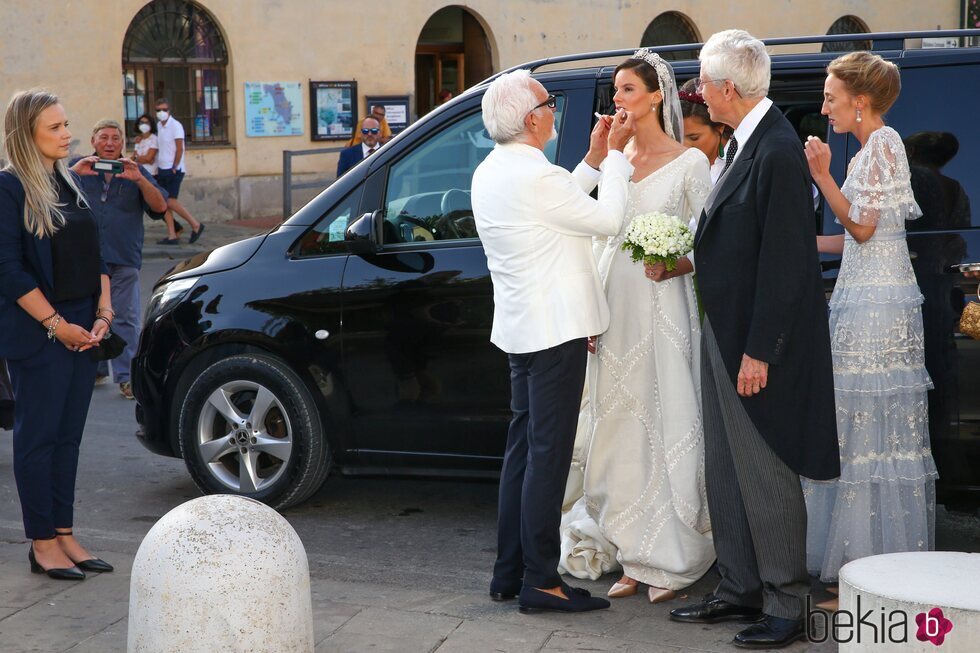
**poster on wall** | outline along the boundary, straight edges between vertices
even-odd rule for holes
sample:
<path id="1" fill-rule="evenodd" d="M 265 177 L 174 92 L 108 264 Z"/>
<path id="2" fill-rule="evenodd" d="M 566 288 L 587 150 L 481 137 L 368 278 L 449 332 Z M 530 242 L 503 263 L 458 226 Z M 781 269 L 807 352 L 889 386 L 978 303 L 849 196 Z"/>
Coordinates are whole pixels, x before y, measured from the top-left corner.
<path id="1" fill-rule="evenodd" d="M 246 136 L 251 137 L 282 136 L 302 135 L 304 131 L 302 101 L 301 82 L 244 82 L 245 98 Z"/>
<path id="2" fill-rule="evenodd" d="M 366 96 L 365 99 L 368 112 L 372 106 L 381 105 L 385 106 L 385 117 L 393 134 L 397 134 L 404 130 L 410 123 L 409 104 L 409 95 L 402 95 L 400 96 Z"/>
<path id="3" fill-rule="evenodd" d="M 346 140 L 350 138 L 357 123 L 357 81 L 316 81 L 310 80 L 311 134 L 312 140 Z"/>

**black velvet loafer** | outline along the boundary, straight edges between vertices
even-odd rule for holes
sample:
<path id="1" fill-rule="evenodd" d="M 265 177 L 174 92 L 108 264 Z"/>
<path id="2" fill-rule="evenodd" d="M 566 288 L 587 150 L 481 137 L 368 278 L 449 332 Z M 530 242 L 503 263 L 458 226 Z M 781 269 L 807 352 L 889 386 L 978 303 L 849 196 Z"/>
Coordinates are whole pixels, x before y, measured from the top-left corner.
<path id="1" fill-rule="evenodd" d="M 567 598 L 562 598 L 541 590 L 526 586 L 522 587 L 519 596 L 519 611 L 526 614 L 544 611 L 573 612 L 584 612 L 610 608 L 610 602 L 604 599 L 593 597 L 586 592 L 568 586 L 562 582 L 562 588 Z"/>
<path id="2" fill-rule="evenodd" d="M 805 637 L 804 620 L 795 620 L 766 615 L 761 621 L 753 624 L 736 634 L 733 640 L 735 646 L 748 649 L 772 649 L 783 648 Z"/>
<path id="3" fill-rule="evenodd" d="M 502 580 L 493 577 L 490 585 L 489 594 L 492 601 L 506 601 L 515 599 L 520 592 L 522 585 L 522 580 Z"/>
<path id="4" fill-rule="evenodd" d="M 670 610 L 669 618 L 673 621 L 689 623 L 697 623 L 710 624 L 727 621 L 757 621 L 763 617 L 761 609 L 738 605 L 722 600 L 712 594 L 708 594 L 698 603 Z"/>

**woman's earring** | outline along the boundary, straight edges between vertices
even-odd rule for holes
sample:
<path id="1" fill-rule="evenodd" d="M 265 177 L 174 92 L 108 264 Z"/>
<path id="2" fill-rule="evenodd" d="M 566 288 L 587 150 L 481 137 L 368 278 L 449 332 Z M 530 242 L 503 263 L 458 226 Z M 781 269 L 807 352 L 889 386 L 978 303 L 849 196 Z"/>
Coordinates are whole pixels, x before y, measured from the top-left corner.
<path id="1" fill-rule="evenodd" d="M 857 110 L 856 122 L 861 123 L 862 121 L 862 115 L 861 110 L 859 107 Z"/>

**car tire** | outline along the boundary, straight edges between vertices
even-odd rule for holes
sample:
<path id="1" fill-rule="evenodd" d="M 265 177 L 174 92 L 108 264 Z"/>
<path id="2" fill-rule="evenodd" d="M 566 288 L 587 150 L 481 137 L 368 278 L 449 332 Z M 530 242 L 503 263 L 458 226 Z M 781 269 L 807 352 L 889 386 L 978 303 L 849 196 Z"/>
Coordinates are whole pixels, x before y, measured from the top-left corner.
<path id="1" fill-rule="evenodd" d="M 181 406 L 178 437 L 182 457 L 196 485 L 205 493 L 234 494 L 258 500 L 278 510 L 300 503 L 314 493 L 323 483 L 329 470 L 330 450 L 322 429 L 316 405 L 305 384 L 283 361 L 270 355 L 244 354 L 225 358 L 207 367 L 190 386 Z"/>

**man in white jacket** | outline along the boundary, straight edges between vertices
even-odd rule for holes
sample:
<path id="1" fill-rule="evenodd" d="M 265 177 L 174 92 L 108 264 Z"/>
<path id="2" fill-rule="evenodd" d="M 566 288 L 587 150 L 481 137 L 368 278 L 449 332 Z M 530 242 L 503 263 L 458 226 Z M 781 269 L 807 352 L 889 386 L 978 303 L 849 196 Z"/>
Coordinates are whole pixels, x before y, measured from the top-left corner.
<path id="1" fill-rule="evenodd" d="M 495 307 L 491 341 L 510 356 L 513 411 L 500 483 L 498 526 L 498 554 L 489 593 L 495 601 L 519 597 L 520 611 L 550 610 L 578 612 L 609 607 L 609 602 L 564 584 L 557 572 L 560 549 L 560 508 L 570 464 L 586 367 L 587 338 L 604 332 L 610 316 L 592 252 L 592 236 L 616 236 L 624 220 L 632 167 L 621 151 L 634 132 L 633 117 L 624 112 L 599 121 L 592 133 L 588 155 L 572 173 L 549 162 L 542 149 L 555 135 L 554 120 L 555 98 L 524 69 L 499 76 L 486 91 L 482 103 L 484 124 L 497 146 L 473 174 L 472 203 L 477 228 L 486 253 L 494 289 Z M 586 194 L 600 176 L 602 181 L 597 201 Z"/>

